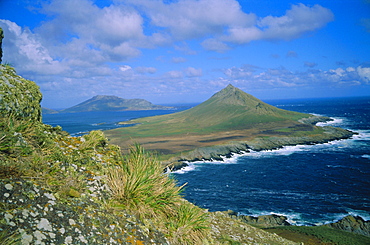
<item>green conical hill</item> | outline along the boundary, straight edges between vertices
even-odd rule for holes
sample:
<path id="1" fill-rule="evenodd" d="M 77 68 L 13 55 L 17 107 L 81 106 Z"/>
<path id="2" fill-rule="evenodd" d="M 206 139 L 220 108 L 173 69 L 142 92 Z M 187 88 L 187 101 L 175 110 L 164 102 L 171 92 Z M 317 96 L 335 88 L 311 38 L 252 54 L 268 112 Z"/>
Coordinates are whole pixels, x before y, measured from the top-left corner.
<path id="1" fill-rule="evenodd" d="M 227 87 L 215 94 L 208 100 L 201 104 L 189 110 L 185 111 L 180 115 L 190 120 L 196 120 L 202 124 L 198 126 L 203 126 L 230 125 L 232 129 L 249 127 L 257 123 L 265 123 L 284 120 L 297 120 L 309 116 L 306 114 L 299 113 L 280 109 L 265 103 L 251 95 L 246 93 L 239 89 L 229 84 Z"/>
<path id="2" fill-rule="evenodd" d="M 249 129 L 261 124 L 268 124 L 276 122 L 291 121 L 296 121 L 310 115 L 283 110 L 267 104 L 256 98 L 229 84 L 227 87 L 212 96 L 211 98 L 195 107 L 178 113 L 138 119 L 129 122 L 139 124 L 133 127 L 117 129 L 117 133 L 132 137 L 148 137 L 164 135 L 183 134 L 205 134 L 223 131 Z"/>

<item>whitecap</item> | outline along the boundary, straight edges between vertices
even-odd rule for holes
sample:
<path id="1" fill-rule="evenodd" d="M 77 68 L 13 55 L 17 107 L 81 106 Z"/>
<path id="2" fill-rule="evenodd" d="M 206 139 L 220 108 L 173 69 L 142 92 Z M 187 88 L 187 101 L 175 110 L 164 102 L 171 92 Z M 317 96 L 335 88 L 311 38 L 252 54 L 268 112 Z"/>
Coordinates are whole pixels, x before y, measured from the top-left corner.
<path id="1" fill-rule="evenodd" d="M 370 155 L 366 154 L 365 154 L 360 157 L 365 158 L 366 158 L 370 159 Z"/>
<path id="2" fill-rule="evenodd" d="M 170 173 L 181 174 L 182 174 L 195 170 L 196 166 L 195 167 L 195 162 L 189 162 L 185 161 L 183 162 L 187 164 L 187 166 L 181 168 L 181 169 L 173 171 Z"/>
<path id="3" fill-rule="evenodd" d="M 326 126 L 341 125 L 343 124 L 344 120 L 345 119 L 341 118 L 330 117 L 332 119 L 331 121 L 321 122 L 316 123 L 316 126 Z"/>

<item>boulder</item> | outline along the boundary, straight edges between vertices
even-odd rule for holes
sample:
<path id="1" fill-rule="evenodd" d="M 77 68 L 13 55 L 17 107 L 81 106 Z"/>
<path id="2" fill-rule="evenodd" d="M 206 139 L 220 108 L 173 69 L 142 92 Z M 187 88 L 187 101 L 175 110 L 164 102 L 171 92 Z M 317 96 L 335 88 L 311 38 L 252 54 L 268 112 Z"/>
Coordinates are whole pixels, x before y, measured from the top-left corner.
<path id="1" fill-rule="evenodd" d="M 11 116 L 18 119 L 22 119 L 36 121 L 41 122 L 41 108 L 40 104 L 42 97 L 39 87 L 33 82 L 18 76 L 13 68 L 7 65 L 0 65 L 0 117 L 9 117 Z"/>
<path id="2" fill-rule="evenodd" d="M 370 221 L 365 221 L 362 217 L 358 216 L 353 216 L 349 215 L 338 221 L 337 222 L 324 225 L 324 226 L 336 229 L 338 229 L 363 235 L 368 236 L 370 236 Z"/>
<path id="3" fill-rule="evenodd" d="M 228 215 L 232 218 L 240 220 L 245 223 L 262 227 L 267 228 L 267 227 L 286 226 L 290 226 L 290 222 L 287 222 L 287 217 L 280 215 L 273 214 L 269 215 L 253 216 L 245 215 L 241 215 L 234 211 L 230 210 L 223 212 Z"/>
<path id="4" fill-rule="evenodd" d="M 273 214 L 269 215 L 263 215 L 256 217 L 252 216 L 242 215 L 241 214 L 240 219 L 246 223 L 260 226 L 267 227 L 285 226 L 289 226 L 290 225 L 287 221 L 287 217 Z"/>

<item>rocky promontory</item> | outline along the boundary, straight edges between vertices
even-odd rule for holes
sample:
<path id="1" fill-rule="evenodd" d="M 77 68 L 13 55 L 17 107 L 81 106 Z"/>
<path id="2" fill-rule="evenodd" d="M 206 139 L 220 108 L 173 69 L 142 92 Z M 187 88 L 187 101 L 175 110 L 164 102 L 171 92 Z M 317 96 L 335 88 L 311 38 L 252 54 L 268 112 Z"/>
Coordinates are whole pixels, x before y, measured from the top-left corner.
<path id="1" fill-rule="evenodd" d="M 330 142 L 330 141 L 346 139 L 350 138 L 357 133 L 345 129 L 328 126 L 321 127 L 323 131 L 321 134 L 301 136 L 294 136 L 284 137 L 280 136 L 270 137 L 259 137 L 246 141 L 240 141 L 230 142 L 225 144 L 198 148 L 194 150 L 177 157 L 172 158 L 165 164 L 172 165 L 174 170 L 177 170 L 188 165 L 186 162 L 200 161 L 205 160 L 214 160 L 221 161 L 225 158 L 231 157 L 234 154 L 239 154 L 254 151 L 273 150 L 283 148 L 284 146 L 307 145 L 320 144 Z"/>

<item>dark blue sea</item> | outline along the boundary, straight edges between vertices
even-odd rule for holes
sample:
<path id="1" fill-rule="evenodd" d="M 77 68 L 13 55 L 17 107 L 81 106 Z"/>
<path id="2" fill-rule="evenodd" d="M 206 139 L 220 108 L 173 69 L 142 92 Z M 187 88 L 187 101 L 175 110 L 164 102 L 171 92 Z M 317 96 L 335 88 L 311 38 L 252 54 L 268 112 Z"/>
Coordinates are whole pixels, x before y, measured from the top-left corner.
<path id="1" fill-rule="evenodd" d="M 347 215 L 359 215 L 366 220 L 370 220 L 370 97 L 357 97 L 354 98 L 306 99 L 266 101 L 268 103 L 283 109 L 332 117 L 334 120 L 326 125 L 336 126 L 352 130 L 359 134 L 350 139 L 337 141 L 324 144 L 291 146 L 271 151 L 249 152 L 221 161 L 194 162 L 184 169 L 178 171 L 173 174 L 180 184 L 187 183 L 184 193 L 185 198 L 201 207 L 214 211 L 232 210 L 247 215 L 280 214 L 288 217 L 290 223 L 298 225 L 317 225 L 336 221 Z M 101 129 L 107 129 L 118 127 L 117 122 L 140 117 L 177 112 L 190 107 L 183 106 L 174 111 L 142 111 L 66 114 L 44 115 L 43 119 L 45 124 L 60 125 L 64 130 L 76 135 L 90 130 Z"/>

